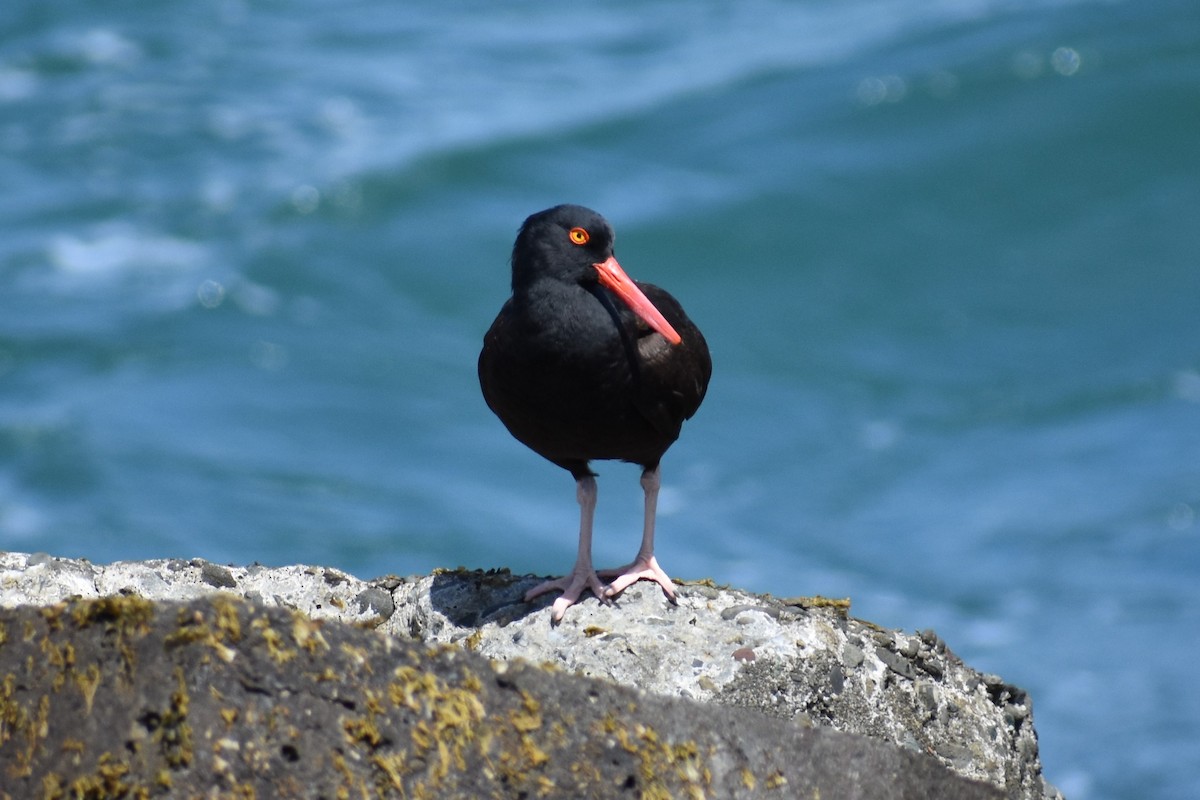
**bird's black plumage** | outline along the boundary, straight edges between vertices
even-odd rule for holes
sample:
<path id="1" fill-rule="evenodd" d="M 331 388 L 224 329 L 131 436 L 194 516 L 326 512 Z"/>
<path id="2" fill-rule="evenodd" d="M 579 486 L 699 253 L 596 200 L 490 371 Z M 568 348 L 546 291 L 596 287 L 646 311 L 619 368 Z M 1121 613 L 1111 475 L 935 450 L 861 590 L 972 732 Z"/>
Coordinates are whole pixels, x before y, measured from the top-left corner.
<path id="1" fill-rule="evenodd" d="M 512 293 L 486 335 L 477 368 L 485 401 L 517 439 L 548 460 L 572 472 L 583 492 L 590 486 L 592 506 L 595 492 L 589 460 L 612 459 L 638 463 L 653 480 L 653 498 L 647 488 L 647 526 L 642 547 L 652 561 L 653 509 L 660 460 L 704 398 L 711 373 L 711 360 L 705 339 L 672 295 L 654 285 L 629 281 L 613 256 L 613 230 L 602 216 L 581 206 L 561 205 L 530 216 L 520 230 L 512 254 Z M 585 532 L 590 550 L 590 520 L 585 520 L 587 531 L 581 525 L 581 554 Z M 595 591 L 594 571 L 588 587 Z"/>

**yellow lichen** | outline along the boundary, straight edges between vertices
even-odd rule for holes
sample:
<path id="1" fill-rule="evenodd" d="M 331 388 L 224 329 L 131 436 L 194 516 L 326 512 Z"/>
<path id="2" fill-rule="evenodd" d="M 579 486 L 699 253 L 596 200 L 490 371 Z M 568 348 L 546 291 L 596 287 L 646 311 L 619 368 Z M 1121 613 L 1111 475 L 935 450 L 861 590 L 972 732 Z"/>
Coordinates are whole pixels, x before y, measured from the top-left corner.
<path id="1" fill-rule="evenodd" d="M 521 690 L 522 702 L 522 710 L 513 712 L 510 717 L 513 727 L 522 733 L 526 733 L 542 727 L 542 718 L 540 712 L 540 705 L 536 699 L 525 690 Z"/>
<path id="2" fill-rule="evenodd" d="M 353 667 L 366 669 L 369 673 L 370 669 L 368 657 L 368 652 L 366 648 L 356 646 L 346 643 L 341 643 L 339 647 L 345 657 L 351 660 Z"/>
<path id="3" fill-rule="evenodd" d="M 310 673 L 311 677 L 314 682 L 328 682 L 339 681 L 338 676 L 332 667 L 326 666 L 320 673 L 314 674 Z"/>
<path id="4" fill-rule="evenodd" d="M 216 614 L 216 630 L 222 641 L 236 643 L 240 641 L 242 634 L 240 617 L 238 611 L 242 601 L 234 596 L 227 594 L 218 594 L 211 601 Z"/>
<path id="5" fill-rule="evenodd" d="M 292 632 L 293 641 L 311 655 L 315 654 L 319 651 L 329 651 L 329 645 L 320 631 L 321 623 L 300 614 L 296 614 L 293 619 Z"/>
<path id="6" fill-rule="evenodd" d="M 40 643 L 40 649 L 47 664 L 58 671 L 52 680 L 51 687 L 52 691 L 57 692 L 61 690 L 66 682 L 68 672 L 72 671 L 75 664 L 75 653 L 73 645 L 68 641 L 60 645 L 48 636 L 42 639 Z"/>
<path id="7" fill-rule="evenodd" d="M 383 772 L 389 785 L 393 788 L 403 793 L 404 789 L 403 778 L 405 771 L 405 757 L 403 753 L 385 755 L 372 756 L 371 763 Z"/>
<path id="8" fill-rule="evenodd" d="M 103 798 L 128 796 L 132 787 L 123 780 L 130 771 L 130 766 L 115 760 L 111 753 L 104 753 L 99 757 L 96 770 L 93 774 L 78 778 L 70 785 L 69 796 L 80 798 Z"/>
<path id="9" fill-rule="evenodd" d="M 68 608 L 68 603 L 64 601 L 40 609 L 41 616 L 45 622 L 49 632 L 57 632 L 62 630 L 63 624 L 63 613 Z M 27 627 L 26 641 L 30 641 L 32 637 L 29 634 L 29 628 Z"/>
<path id="10" fill-rule="evenodd" d="M 91 624 L 102 622 L 115 628 L 122 634 L 145 633 L 154 614 L 154 603 L 137 595 L 123 595 L 121 596 L 109 596 L 91 600 L 76 602 L 71 609 L 71 617 L 76 627 L 81 628 Z M 54 624 L 58 617 L 54 615 L 47 613 L 46 617 L 51 630 L 55 630 Z"/>
<path id="11" fill-rule="evenodd" d="M 610 714 L 601 721 L 600 728 L 614 737 L 623 749 L 637 757 L 643 797 L 672 797 L 664 776 L 672 774 L 680 781 L 687 798 L 705 798 L 711 784 L 712 774 L 695 740 L 686 740 L 672 744 L 661 737 L 655 728 L 637 722 L 630 724 L 623 723 Z"/>
<path id="12" fill-rule="evenodd" d="M 351 744 L 362 742 L 373 748 L 378 746 L 382 740 L 382 736 L 372 720 L 368 718 L 352 718 L 343 721 L 343 728 Z"/>
<path id="13" fill-rule="evenodd" d="M 158 729 L 154 731 L 154 739 L 159 744 L 168 765 L 174 768 L 190 766 L 193 756 L 191 728 L 188 719 L 190 700 L 185 679 L 181 667 L 176 666 L 174 671 L 177 687 L 170 695 L 169 706 L 162 714 Z"/>
<path id="14" fill-rule="evenodd" d="M 61 777 L 55 773 L 50 773 L 43 776 L 41 782 L 41 797 L 50 800 L 57 800 L 66 796 Z"/>
<path id="15" fill-rule="evenodd" d="M 297 651 L 284 646 L 284 637 L 271 626 L 271 622 L 268 616 L 264 615 L 257 618 L 251 623 L 251 627 L 262 637 L 266 645 L 268 655 L 277 663 L 281 665 L 290 661 L 297 656 Z"/>
<path id="16" fill-rule="evenodd" d="M 177 628 L 165 638 L 165 646 L 170 647 L 178 647 L 198 643 L 206 644 L 226 663 L 232 662 L 236 656 L 236 651 L 225 643 L 226 639 L 236 643 L 240 638 L 240 623 L 237 618 L 235 600 L 219 594 L 212 602 L 216 613 L 217 622 L 215 627 L 211 626 L 203 612 L 195 609 L 181 609 L 177 619 Z"/>
<path id="17" fill-rule="evenodd" d="M 423 766 L 432 788 L 437 790 L 452 772 L 462 772 L 467 768 L 466 755 L 467 747 L 474 747 L 485 753 L 491 737 L 477 734 L 486 711 L 477 696 L 478 678 L 473 682 L 474 688 L 456 687 L 441 679 L 431 671 L 414 666 L 402 665 L 393 669 L 393 679 L 389 684 L 386 698 L 393 707 L 408 709 L 417 718 L 411 730 L 412 753 L 402 757 L 378 755 L 379 759 L 372 762 L 382 771 L 385 784 L 396 785 L 405 770 L 411 767 Z M 368 715 L 372 717 L 386 712 L 378 696 L 369 696 L 367 702 Z"/>
<path id="18" fill-rule="evenodd" d="M 830 608 L 845 613 L 849 612 L 851 605 L 851 598 L 847 597 L 843 598 L 830 598 L 822 596 L 812 596 L 808 597 L 793 598 L 794 602 L 789 602 L 790 605 L 795 605 L 807 608 Z"/>
<path id="19" fill-rule="evenodd" d="M 85 701 L 86 713 L 90 715 L 92 711 L 95 696 L 101 680 L 101 673 L 97 664 L 91 663 L 84 672 L 74 671 L 74 682 L 79 689 Z"/>

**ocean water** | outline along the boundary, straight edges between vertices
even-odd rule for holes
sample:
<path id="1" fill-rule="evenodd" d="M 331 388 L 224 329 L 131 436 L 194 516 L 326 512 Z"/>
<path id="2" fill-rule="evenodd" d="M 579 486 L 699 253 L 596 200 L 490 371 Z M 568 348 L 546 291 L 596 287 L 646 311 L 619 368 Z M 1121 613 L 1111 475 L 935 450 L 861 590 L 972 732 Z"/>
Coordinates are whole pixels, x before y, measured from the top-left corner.
<path id="1" fill-rule="evenodd" d="M 667 571 L 779 594 L 850 596 L 855 615 L 905 630 L 933 627 L 970 663 L 1031 691 L 1047 776 L 1071 798 L 1198 798 L 1200 597 L 1200 10 L 1190 1 L 1105 2 L 1016 0 L 689 3 L 470 3 L 415 9 L 374 2 L 156 4 L 16 1 L 0 11 L 0 547 L 103 561 L 157 557 L 335 565 L 364 577 L 459 565 L 560 573 L 573 561 L 577 515 L 571 478 L 515 443 L 481 401 L 474 370 L 481 337 L 507 294 L 511 239 L 526 214 L 563 201 L 604 212 L 618 231 L 617 254 L 632 276 L 670 288 L 706 333 L 716 365 L 708 399 L 664 461 L 658 554 Z M 601 463 L 596 562 L 625 563 L 638 546 L 641 495 L 634 466 Z"/>

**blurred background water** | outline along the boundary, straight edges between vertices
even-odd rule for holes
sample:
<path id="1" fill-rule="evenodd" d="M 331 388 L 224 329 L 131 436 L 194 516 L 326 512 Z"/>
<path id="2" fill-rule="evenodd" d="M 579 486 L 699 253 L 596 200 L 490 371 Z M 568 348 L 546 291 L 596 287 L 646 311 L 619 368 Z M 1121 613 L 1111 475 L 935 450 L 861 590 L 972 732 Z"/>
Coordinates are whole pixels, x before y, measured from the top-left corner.
<path id="1" fill-rule="evenodd" d="M 708 399 L 665 460 L 658 555 L 669 572 L 785 595 L 851 596 L 855 615 L 903 629 L 935 627 L 968 662 L 1031 691 L 1047 774 L 1071 799 L 1199 797 L 1200 701 L 1194 678 L 1200 647 L 1200 14 L 1192 1 L 1090 2 L 1058 0 L 645 2 L 579 7 L 548 2 L 468 3 L 405 9 L 377 2 L 52 3 L 16 0 L 0 11 L 0 547 L 103 561 L 157 557 L 335 565 L 364 577 L 459 565 L 551 574 L 573 559 L 577 516 L 571 479 L 512 440 L 481 401 L 474 371 L 481 336 L 507 295 L 510 242 L 526 214 L 563 201 L 594 206 L 618 229 L 617 255 L 633 276 L 669 287 L 708 335 L 716 368 Z M 596 562 L 625 563 L 637 547 L 641 498 L 634 466 L 601 464 Z"/>

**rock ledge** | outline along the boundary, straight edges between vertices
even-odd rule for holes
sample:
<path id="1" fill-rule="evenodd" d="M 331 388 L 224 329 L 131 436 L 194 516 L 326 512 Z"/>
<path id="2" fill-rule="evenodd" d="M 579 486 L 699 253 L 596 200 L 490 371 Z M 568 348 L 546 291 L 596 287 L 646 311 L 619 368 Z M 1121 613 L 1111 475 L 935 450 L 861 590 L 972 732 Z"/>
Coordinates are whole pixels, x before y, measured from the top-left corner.
<path id="1" fill-rule="evenodd" d="M 613 607 L 589 600 L 571 609 L 563 625 L 550 626 L 544 601 L 526 605 L 520 597 L 539 579 L 500 571 L 446 571 L 427 576 L 365 580 L 322 567 L 224 567 L 197 559 L 99 564 L 39 555 L 0 554 L 0 668 L 0 756 L 0 768 L 44 788 L 27 796 L 70 796 L 88 780 L 145 788 L 148 796 L 191 788 L 208 793 L 257 788 L 258 796 L 378 796 L 528 796 L 757 797 L 773 787 L 790 796 L 859 797 L 1002 797 L 1036 800 L 1061 796 L 1042 779 L 1030 701 L 1024 691 L 965 666 L 932 631 L 904 634 L 848 617 L 848 604 L 814 598 L 779 599 L 701 583 L 683 584 L 675 607 L 652 584 L 632 586 Z M 178 758 L 182 718 L 187 720 L 191 754 L 186 764 Z M 77 770 L 47 770 L 63 752 L 73 753 Z M 130 737 L 114 752 L 104 732 Z"/>

